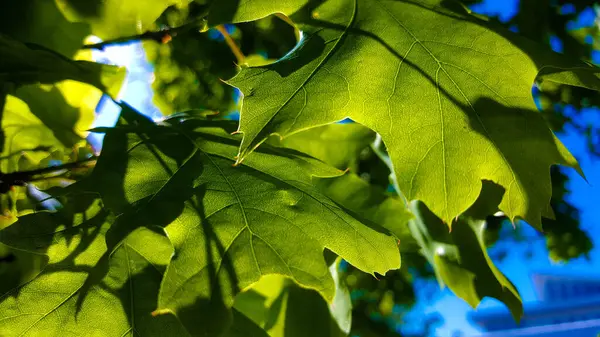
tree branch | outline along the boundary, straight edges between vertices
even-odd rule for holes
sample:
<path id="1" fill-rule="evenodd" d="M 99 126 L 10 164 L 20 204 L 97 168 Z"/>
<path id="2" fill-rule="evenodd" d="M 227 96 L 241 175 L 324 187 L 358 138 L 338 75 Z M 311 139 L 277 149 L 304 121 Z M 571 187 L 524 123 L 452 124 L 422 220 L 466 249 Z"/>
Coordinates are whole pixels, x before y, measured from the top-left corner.
<path id="1" fill-rule="evenodd" d="M 43 180 L 43 175 L 52 173 L 54 177 L 62 175 L 70 170 L 78 169 L 95 165 L 97 157 L 92 157 L 87 159 L 56 166 L 52 166 L 30 171 L 22 171 L 7 173 L 0 172 L 0 194 L 6 193 L 10 190 L 12 186 L 25 186 L 26 183 L 36 181 Z"/>
<path id="2" fill-rule="evenodd" d="M 206 28 L 206 18 L 204 16 L 191 22 L 178 27 L 167 28 L 157 31 L 148 31 L 142 34 L 118 38 L 97 43 L 82 46 L 82 49 L 93 49 L 104 50 L 105 47 L 122 44 L 134 41 L 152 40 L 161 43 L 166 43 L 179 34 L 189 31 L 195 28 L 202 30 Z"/>

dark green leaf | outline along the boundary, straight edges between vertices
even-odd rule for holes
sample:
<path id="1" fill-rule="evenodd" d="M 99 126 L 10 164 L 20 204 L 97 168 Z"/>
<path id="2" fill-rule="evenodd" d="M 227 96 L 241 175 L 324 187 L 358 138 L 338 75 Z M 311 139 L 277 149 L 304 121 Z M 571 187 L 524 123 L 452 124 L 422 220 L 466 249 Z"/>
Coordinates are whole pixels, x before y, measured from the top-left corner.
<path id="1" fill-rule="evenodd" d="M 287 278 L 279 275 L 270 275 L 263 278 L 246 291 L 239 294 L 235 300 L 234 307 L 243 312 L 264 328 L 271 337 L 295 337 L 312 336 L 335 337 L 347 336 L 351 323 L 351 309 L 350 295 L 347 288 L 337 276 L 337 263 L 334 263 L 331 268 L 336 284 L 336 294 L 330 306 L 316 291 L 302 288 Z"/>
<path id="2" fill-rule="evenodd" d="M 161 288 L 157 313 L 174 312 L 192 333 L 213 335 L 223 332 L 229 323 L 229 309 L 236 293 L 257 281 L 262 275 L 275 274 L 286 275 L 303 286 L 317 290 L 324 298 L 331 300 L 334 295 L 334 284 L 323 258 L 323 249 L 327 248 L 365 272 L 382 274 L 399 266 L 399 255 L 395 240 L 383 230 L 366 226 L 318 191 L 311 179 L 311 175 L 323 177 L 339 176 L 342 172 L 297 152 L 266 147 L 240 166 L 232 166 L 239 142 L 217 127 L 222 123 L 198 119 L 169 121 L 167 126 L 157 126 L 125 107 L 121 127 L 108 132 L 102 153 L 94 172 L 93 183 L 107 205 L 120 216 L 116 226 L 111 231 L 116 239 L 137 227 L 152 225 L 163 226 L 175 248 L 175 254 L 167 269 Z"/>
<path id="3" fill-rule="evenodd" d="M 90 84 L 102 90 L 113 97 L 117 96 L 125 76 L 125 69 L 87 61 L 75 61 L 39 45 L 27 44 L 14 40 L 6 36 L 0 35 L 0 57 L 3 61 L 0 65 L 0 83 L 7 82 L 14 83 L 18 85 L 34 83 L 53 83 L 65 80 L 73 80 Z"/>
<path id="4" fill-rule="evenodd" d="M 490 297 L 495 298 L 504 303 L 510 310 L 515 320 L 519 321 L 523 314 L 523 308 L 520 296 L 514 285 L 499 271 L 488 255 L 484 241 L 484 235 L 486 228 L 486 222 L 476 217 L 480 214 L 489 214 L 489 208 L 485 205 L 478 202 L 467 213 L 472 216 L 461 216 L 449 233 L 447 226 L 422 203 L 414 201 L 410 207 L 416 217 L 410 221 L 409 226 L 421 248 L 422 253 L 434 268 L 435 273 L 441 286 L 446 286 L 475 309 L 484 297 Z M 495 194 L 496 187 L 485 182 L 483 194 L 488 196 Z"/>

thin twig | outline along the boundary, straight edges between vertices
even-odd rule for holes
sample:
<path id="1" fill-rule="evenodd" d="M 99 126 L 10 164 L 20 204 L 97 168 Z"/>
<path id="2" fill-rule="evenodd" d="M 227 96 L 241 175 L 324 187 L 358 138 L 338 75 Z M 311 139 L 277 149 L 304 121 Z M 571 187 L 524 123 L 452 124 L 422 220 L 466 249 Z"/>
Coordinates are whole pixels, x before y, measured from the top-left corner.
<path id="1" fill-rule="evenodd" d="M 388 154 L 383 151 L 382 146 L 385 146 L 380 135 L 377 133 L 376 138 L 372 144 L 371 143 L 371 148 L 374 152 L 385 164 L 389 168 L 390 172 L 390 176 L 389 177 L 392 184 L 395 190 L 398 195 L 404 202 L 408 207 L 408 201 L 401 191 L 399 186 L 392 161 Z"/>
<path id="2" fill-rule="evenodd" d="M 240 64 L 240 65 L 245 63 L 245 56 L 235 42 L 231 37 L 224 26 L 222 25 L 217 25 L 219 26 L 215 27 L 222 35 L 223 36 L 225 41 L 235 56 L 237 60 L 238 64 Z"/>
<path id="3" fill-rule="evenodd" d="M 97 43 L 82 46 L 82 49 L 95 49 L 102 50 L 106 47 L 114 45 L 122 44 L 134 41 L 152 40 L 161 43 L 166 43 L 179 34 L 197 28 L 203 29 L 206 23 L 206 19 L 203 17 L 178 27 L 168 28 L 157 31 L 148 31 L 142 34 L 118 38 Z"/>
<path id="4" fill-rule="evenodd" d="M 38 177 L 44 174 L 55 173 L 54 177 L 62 175 L 71 170 L 73 170 L 91 166 L 96 164 L 97 157 L 90 157 L 90 158 L 75 162 L 68 163 L 56 166 L 52 166 L 29 171 L 22 171 L 7 173 L 0 173 L 0 194 L 8 192 L 12 186 L 24 186 L 29 182 L 44 180 L 44 178 Z"/>

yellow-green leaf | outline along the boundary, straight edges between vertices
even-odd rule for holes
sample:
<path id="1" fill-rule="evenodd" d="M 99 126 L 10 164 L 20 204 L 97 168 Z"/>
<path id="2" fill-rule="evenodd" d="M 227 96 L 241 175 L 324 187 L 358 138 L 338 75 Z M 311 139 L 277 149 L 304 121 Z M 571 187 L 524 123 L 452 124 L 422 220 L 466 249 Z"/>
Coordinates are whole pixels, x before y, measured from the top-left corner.
<path id="1" fill-rule="evenodd" d="M 244 92 L 239 131 L 244 134 L 238 161 L 244 160 L 253 149 L 273 133 L 285 137 L 298 131 L 350 117 L 380 134 L 389 152 L 401 192 L 410 200 L 420 200 L 448 224 L 473 204 L 480 194 L 483 179 L 493 181 L 507 189 L 499 208 L 512 220 L 522 218 L 539 228 L 542 216 L 549 216 L 548 207 L 551 194 L 549 167 L 555 163 L 577 167 L 576 161 L 550 130 L 534 104 L 531 88 L 540 69 L 565 72 L 573 71 L 591 73 L 586 79 L 588 87 L 600 88 L 597 69 L 581 62 L 569 60 L 473 16 L 444 8 L 440 1 L 330 0 L 321 2 L 248 0 L 242 6 L 231 9 L 230 21 L 253 20 L 264 15 L 265 10 L 287 13 L 303 33 L 303 38 L 296 48 L 276 63 L 260 67 L 245 67 L 229 83 Z"/>

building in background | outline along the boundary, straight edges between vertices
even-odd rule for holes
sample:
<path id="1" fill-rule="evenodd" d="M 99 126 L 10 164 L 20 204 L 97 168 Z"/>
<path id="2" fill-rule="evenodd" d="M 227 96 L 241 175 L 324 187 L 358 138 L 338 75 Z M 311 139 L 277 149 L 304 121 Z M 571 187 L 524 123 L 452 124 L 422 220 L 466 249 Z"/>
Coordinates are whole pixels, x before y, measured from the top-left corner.
<path id="1" fill-rule="evenodd" d="M 468 318 L 485 332 L 478 336 L 485 337 L 541 336 L 546 337 L 595 337 L 600 335 L 600 275 L 592 276 L 550 273 L 533 273 L 532 278 L 538 301 L 525 304 L 525 314 L 520 324 L 516 324 L 509 312 L 504 308 L 493 308 L 481 310 L 473 313 Z"/>

